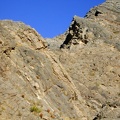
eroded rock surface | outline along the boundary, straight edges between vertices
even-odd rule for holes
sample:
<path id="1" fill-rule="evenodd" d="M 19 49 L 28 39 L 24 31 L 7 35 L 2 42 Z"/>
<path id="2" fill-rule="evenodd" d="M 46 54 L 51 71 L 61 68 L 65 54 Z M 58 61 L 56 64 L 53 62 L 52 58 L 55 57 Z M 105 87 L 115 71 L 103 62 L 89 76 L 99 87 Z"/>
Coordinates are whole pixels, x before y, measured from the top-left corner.
<path id="1" fill-rule="evenodd" d="M 69 30 L 65 40 L 61 46 L 59 47 L 62 48 L 69 48 L 73 45 L 79 44 L 80 43 L 81 45 L 81 42 L 85 44 L 89 43 L 87 42 L 93 42 L 97 40 L 95 39 L 100 39 L 104 40 L 104 42 L 114 45 L 116 48 L 120 50 L 120 42 L 118 37 L 120 33 L 120 27 L 119 29 L 120 23 L 120 4 L 119 0 L 111 1 L 113 0 L 109 0 L 99 6 L 97 6 L 93 8 L 86 14 L 85 18 L 81 18 L 77 16 L 74 16 L 74 17 L 69 28 Z"/>
<path id="2" fill-rule="evenodd" d="M 98 120 L 102 119 L 103 120 L 115 120 L 120 119 L 120 95 L 119 97 L 120 89 L 120 53 L 120 1 L 118 0 L 112 1 L 114 0 L 107 0 L 107 1 L 99 6 L 97 6 L 93 8 L 86 14 L 85 18 L 81 18 L 77 16 L 74 16 L 70 26 L 67 32 L 66 38 L 60 46 L 60 50 L 56 48 L 54 52 L 55 53 L 57 54 L 59 59 L 62 64 L 66 69 L 68 73 L 71 77 L 72 78 L 75 85 L 80 92 L 82 96 L 85 100 L 90 108 L 92 112 L 91 115 L 95 117 L 92 118 L 88 117 L 88 119 L 93 120 Z"/>
<path id="3" fill-rule="evenodd" d="M 86 14 L 85 18 L 81 18 L 77 16 L 74 17 L 68 30 L 65 34 L 56 37 L 52 39 L 47 38 L 45 41 L 34 29 L 20 22 L 15 22 L 7 20 L 0 21 L 0 120 L 119 120 L 120 118 L 120 4 L 119 0 L 108 0 L 99 6 L 97 6 L 92 9 Z"/>

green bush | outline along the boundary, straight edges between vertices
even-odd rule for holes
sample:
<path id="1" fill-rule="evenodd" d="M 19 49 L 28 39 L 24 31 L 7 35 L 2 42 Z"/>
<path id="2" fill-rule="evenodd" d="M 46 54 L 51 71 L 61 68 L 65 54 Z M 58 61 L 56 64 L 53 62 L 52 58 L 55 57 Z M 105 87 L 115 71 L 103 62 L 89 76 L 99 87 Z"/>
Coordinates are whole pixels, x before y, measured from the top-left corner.
<path id="1" fill-rule="evenodd" d="M 41 109 L 36 106 L 32 106 L 30 109 L 31 113 L 32 112 L 40 113 L 41 111 Z"/>

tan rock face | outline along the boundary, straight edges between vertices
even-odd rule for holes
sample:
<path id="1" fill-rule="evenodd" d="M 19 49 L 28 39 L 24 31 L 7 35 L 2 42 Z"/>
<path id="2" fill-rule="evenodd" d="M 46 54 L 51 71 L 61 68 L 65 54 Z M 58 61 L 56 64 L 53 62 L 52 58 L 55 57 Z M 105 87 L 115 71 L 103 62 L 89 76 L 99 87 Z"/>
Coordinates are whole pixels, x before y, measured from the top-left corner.
<path id="1" fill-rule="evenodd" d="M 18 22 L 9 21 L 9 20 L 4 21 L 0 21 L 0 120 L 38 120 L 36 119 L 45 120 L 111 120 L 115 119 L 116 120 L 120 119 L 120 34 L 120 28 L 119 24 L 120 20 L 119 13 L 119 0 L 107 0 L 105 3 L 90 10 L 84 19 L 77 16 L 75 16 L 70 26 L 68 31 L 63 35 L 58 36 L 52 39 L 46 39 L 46 41 L 32 28 L 22 23 Z M 61 50 L 59 48 L 62 43 Z"/>
<path id="2" fill-rule="evenodd" d="M 37 119 L 61 119 L 66 117 L 71 118 L 78 118 L 83 116 L 82 110 L 78 110 L 78 106 L 80 106 L 79 102 L 83 102 L 83 106 L 85 106 L 85 101 L 81 98 L 80 93 L 76 88 L 71 78 L 66 71 L 57 58 L 55 54 L 47 49 L 46 43 L 43 38 L 39 36 L 37 32 L 28 26 L 27 26 L 22 23 L 18 23 L 10 21 L 0 21 L 0 48 L 1 46 L 0 53 L 0 107 L 0 119 L 22 119 L 26 120 L 26 119 L 30 120 Z M 78 101 L 75 100 L 80 100 Z"/>
<path id="3" fill-rule="evenodd" d="M 96 39 L 102 39 L 107 43 L 114 45 L 116 48 L 120 50 L 119 44 L 120 44 L 119 38 L 120 30 L 119 26 L 120 24 L 120 4 L 119 0 L 114 0 L 116 1 L 110 0 L 107 1 L 99 6 L 97 6 L 93 8 L 86 14 L 85 18 L 81 18 L 77 16 L 74 16 L 68 31 L 68 33 L 65 40 L 61 46 L 59 47 L 61 48 L 65 48 L 70 49 L 72 45 L 79 44 L 80 44 L 80 41 L 86 44 L 90 42 L 96 41 Z"/>

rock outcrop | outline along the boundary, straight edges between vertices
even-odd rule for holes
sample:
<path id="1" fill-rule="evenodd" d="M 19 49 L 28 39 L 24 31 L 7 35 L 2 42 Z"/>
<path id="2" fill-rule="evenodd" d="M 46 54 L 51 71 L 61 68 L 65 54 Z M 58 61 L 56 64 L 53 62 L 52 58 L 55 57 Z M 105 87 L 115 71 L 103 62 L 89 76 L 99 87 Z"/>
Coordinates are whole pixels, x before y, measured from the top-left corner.
<path id="1" fill-rule="evenodd" d="M 113 45 L 118 49 L 120 50 L 119 45 L 120 45 L 118 37 L 120 30 L 119 26 L 120 24 L 120 4 L 119 0 L 111 1 L 113 0 L 109 0 L 99 6 L 93 8 L 86 14 L 85 18 L 81 18 L 75 15 L 69 28 L 69 30 L 67 36 L 65 40 L 61 46 L 60 48 L 70 48 L 71 45 L 80 44 L 78 43 L 82 42 L 86 44 L 90 41 L 90 42 L 96 41 L 96 39 L 103 39 L 104 41 L 105 42 Z"/>
<path id="2" fill-rule="evenodd" d="M 68 30 L 65 34 L 56 37 L 52 39 L 45 39 L 40 36 L 34 29 L 20 22 L 15 22 L 8 20 L 0 21 L 0 120 L 119 120 L 120 118 L 120 4 L 119 0 L 108 0 L 99 6 L 94 7 L 86 14 L 85 18 L 81 18 L 77 16 L 74 17 Z"/>
<path id="3" fill-rule="evenodd" d="M 47 45 L 43 38 L 33 29 L 27 26 L 22 23 L 9 21 L 0 21 L 0 47 L 1 45 L 0 54 L 0 110 L 0 120 L 6 119 L 7 120 L 11 119 L 11 120 L 15 119 L 16 120 L 21 119 L 26 120 L 49 119 L 56 119 L 58 120 L 67 117 L 73 117 L 77 118 L 78 117 L 83 116 L 78 110 L 78 105 L 80 106 L 80 101 L 83 102 L 84 104 L 84 100 L 81 97 L 79 92 L 73 82 L 71 78 L 63 67 L 59 61 L 55 56 L 55 54 L 47 49 Z M 76 99 L 81 100 L 77 103 Z"/>

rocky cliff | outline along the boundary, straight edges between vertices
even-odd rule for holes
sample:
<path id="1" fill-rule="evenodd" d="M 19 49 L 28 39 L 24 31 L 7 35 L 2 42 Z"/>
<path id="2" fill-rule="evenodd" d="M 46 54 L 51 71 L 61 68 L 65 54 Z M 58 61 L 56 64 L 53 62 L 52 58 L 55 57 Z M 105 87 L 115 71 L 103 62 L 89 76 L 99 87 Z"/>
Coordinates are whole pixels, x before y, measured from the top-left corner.
<path id="1" fill-rule="evenodd" d="M 15 22 L 8 20 L 0 21 L 0 120 L 119 120 L 120 118 L 120 4 L 119 0 L 107 0 L 106 2 L 100 5 L 93 8 L 86 14 L 85 18 L 81 18 L 77 16 L 74 16 L 70 26 L 65 34 L 56 37 L 52 39 L 45 39 L 40 36 L 34 29 L 20 22 Z"/>

